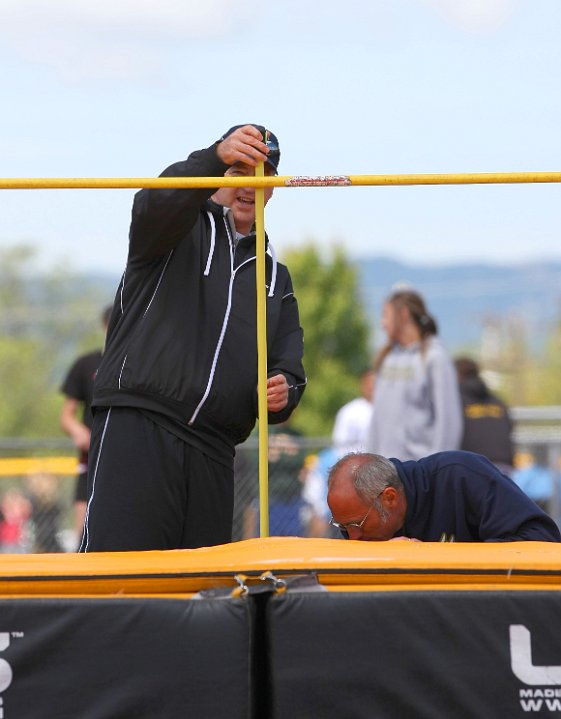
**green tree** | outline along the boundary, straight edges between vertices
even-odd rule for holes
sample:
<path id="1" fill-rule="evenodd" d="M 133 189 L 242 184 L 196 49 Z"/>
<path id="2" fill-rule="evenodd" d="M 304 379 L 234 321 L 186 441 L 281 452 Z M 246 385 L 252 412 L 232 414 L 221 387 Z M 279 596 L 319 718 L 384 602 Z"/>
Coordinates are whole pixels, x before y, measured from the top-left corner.
<path id="1" fill-rule="evenodd" d="M 527 392 L 525 403 L 531 405 L 561 405 L 561 325 L 557 325 L 553 331 L 544 348 L 542 356 L 538 359 L 534 359 L 525 372 L 524 382 Z"/>
<path id="2" fill-rule="evenodd" d="M 304 363 L 308 379 L 308 386 L 294 418 L 293 425 L 309 436 L 322 436 L 331 434 L 335 414 L 340 407 L 358 394 L 358 378 L 371 359 L 371 331 L 360 295 L 357 269 L 348 259 L 341 248 L 333 248 L 326 257 L 312 242 L 302 248 L 285 253 L 284 259 L 289 268 L 299 306 L 301 324 L 304 330 Z"/>
<path id="3" fill-rule="evenodd" d="M 41 342 L 32 339 L 0 337 L 0 387 L 2 387 L 2 400 L 0 404 L 0 437 L 41 437 L 57 435 L 59 431 L 58 426 L 58 416 L 61 406 L 61 401 L 51 376 L 51 368 L 45 357 L 45 349 Z"/>
<path id="4" fill-rule="evenodd" d="M 59 391 L 60 382 L 70 363 L 78 353 L 100 346 L 103 341 L 100 325 L 101 301 L 102 291 L 96 285 L 62 267 L 39 272 L 36 266 L 37 250 L 29 245 L 17 245 L 0 249 L 0 386 L 3 390 L 0 405 L 0 437 L 49 437 L 60 433 L 58 417 L 62 401 Z"/>

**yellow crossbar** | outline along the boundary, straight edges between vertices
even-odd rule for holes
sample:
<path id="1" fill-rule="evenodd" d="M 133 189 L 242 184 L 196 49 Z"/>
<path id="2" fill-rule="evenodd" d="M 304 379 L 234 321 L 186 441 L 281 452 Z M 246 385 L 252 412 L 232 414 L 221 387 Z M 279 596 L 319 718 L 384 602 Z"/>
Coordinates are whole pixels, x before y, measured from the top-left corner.
<path id="1" fill-rule="evenodd" d="M 207 188 L 230 187 L 316 187 L 339 186 L 383 186 L 436 185 L 495 184 L 539 183 L 561 183 L 561 172 L 501 172 L 496 173 L 408 174 L 314 176 L 212 177 L 119 178 L 0 178 L 0 189 L 127 189 L 150 188 Z"/>

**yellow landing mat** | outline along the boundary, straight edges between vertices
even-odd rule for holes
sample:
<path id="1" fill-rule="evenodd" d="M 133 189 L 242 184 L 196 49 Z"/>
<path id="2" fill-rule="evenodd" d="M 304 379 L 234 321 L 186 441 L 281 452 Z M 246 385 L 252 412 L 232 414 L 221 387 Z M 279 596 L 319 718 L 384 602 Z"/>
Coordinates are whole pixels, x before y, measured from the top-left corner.
<path id="1" fill-rule="evenodd" d="M 0 598 L 51 596 L 77 596 L 114 597 L 118 595 L 188 597 L 200 591 L 218 587 L 238 587 L 236 575 L 256 577 L 269 570 L 280 578 L 299 574 L 314 573 L 328 591 L 556 590 L 561 588 L 561 544 L 539 542 L 489 543 L 485 544 L 459 543 L 366 542 L 338 540 L 270 537 L 193 550 L 76 554 L 0 555 Z"/>

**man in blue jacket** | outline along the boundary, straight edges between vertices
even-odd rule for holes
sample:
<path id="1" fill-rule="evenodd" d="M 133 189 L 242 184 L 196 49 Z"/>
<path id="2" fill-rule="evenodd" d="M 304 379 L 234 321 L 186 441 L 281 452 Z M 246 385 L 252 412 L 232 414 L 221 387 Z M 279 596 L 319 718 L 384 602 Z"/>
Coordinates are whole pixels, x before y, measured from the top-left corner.
<path id="1" fill-rule="evenodd" d="M 367 453 L 348 454 L 337 462 L 329 474 L 328 503 L 333 515 L 331 523 L 342 531 L 346 538 L 367 541 L 381 541 L 393 539 L 434 542 L 538 541 L 561 542 L 561 535 L 555 522 L 488 460 L 480 455 L 463 451 L 447 451 L 428 456 L 417 461 L 401 461 Z"/>
<path id="2" fill-rule="evenodd" d="M 233 466 L 235 446 L 246 439 L 256 422 L 257 409 L 256 282 L 255 188 L 252 187 L 143 189 L 134 196 L 127 265 L 116 296 L 103 357 L 95 380 L 93 402 L 94 414 L 88 478 L 89 500 L 81 550 L 89 552 L 189 548 L 226 543 L 231 539 L 234 489 Z M 307 380 L 302 366 L 303 334 L 288 268 L 279 262 L 266 239 L 267 389 L 268 423 L 285 422 L 299 402 Z M 277 138 L 262 127 L 250 124 L 231 128 L 221 139 L 164 170 L 164 177 L 253 177 L 257 163 L 265 162 L 265 174 L 276 174 L 280 156 Z M 265 201 L 271 198 L 273 188 L 266 188 Z"/>

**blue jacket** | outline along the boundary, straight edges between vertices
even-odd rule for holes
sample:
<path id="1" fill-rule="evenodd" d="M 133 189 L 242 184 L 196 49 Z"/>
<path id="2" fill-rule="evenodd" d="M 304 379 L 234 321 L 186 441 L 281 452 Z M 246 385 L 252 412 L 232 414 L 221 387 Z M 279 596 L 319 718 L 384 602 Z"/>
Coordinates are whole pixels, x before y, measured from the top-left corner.
<path id="1" fill-rule="evenodd" d="M 469 542 L 502 541 L 540 541 L 561 542 L 561 535 L 555 522 L 534 503 L 513 481 L 503 474 L 486 458 L 474 453 L 462 451 L 449 451 L 434 454 L 416 461 L 401 461 L 391 458 L 403 483 L 407 502 L 406 522 L 396 536 L 405 536 L 431 542 L 444 541 Z"/>

